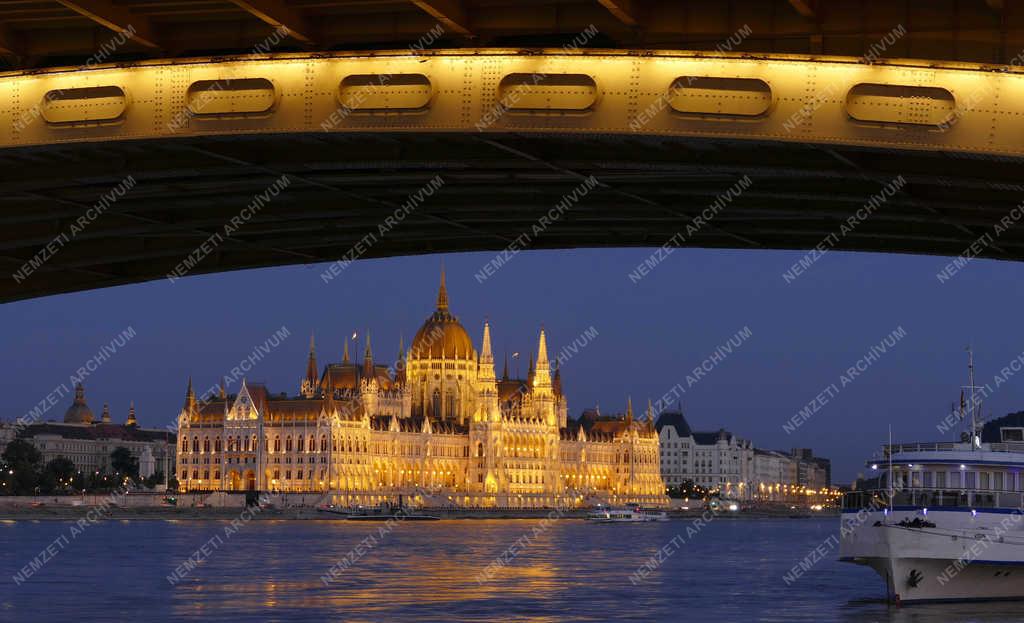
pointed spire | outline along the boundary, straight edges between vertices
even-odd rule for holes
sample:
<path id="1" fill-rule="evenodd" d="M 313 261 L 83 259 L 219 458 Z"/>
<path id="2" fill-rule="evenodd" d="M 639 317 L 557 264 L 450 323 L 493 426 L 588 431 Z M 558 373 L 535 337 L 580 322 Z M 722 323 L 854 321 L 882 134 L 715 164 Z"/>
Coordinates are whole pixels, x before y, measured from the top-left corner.
<path id="1" fill-rule="evenodd" d="M 226 400 L 227 396 L 226 386 L 227 384 L 227 378 L 225 375 L 220 382 L 219 391 L 219 395 L 220 399 Z"/>
<path id="2" fill-rule="evenodd" d="M 646 411 L 647 417 L 647 421 L 653 425 L 654 420 L 654 416 L 652 404 L 649 397 Z"/>
<path id="3" fill-rule="evenodd" d="M 315 343 L 313 334 L 311 331 L 310 348 L 308 357 L 306 375 L 301 384 L 300 393 L 307 398 L 311 398 L 314 396 L 318 378 L 318 367 L 315 354 Z"/>
<path id="4" fill-rule="evenodd" d="M 345 338 L 344 345 L 343 358 L 342 363 L 349 363 L 350 358 L 349 355 L 348 337 L 347 334 Z"/>
<path id="5" fill-rule="evenodd" d="M 504 365 L 502 377 L 502 381 L 509 381 L 509 364 L 508 353 L 506 349 L 504 360 Z"/>
<path id="6" fill-rule="evenodd" d="M 548 358 L 545 332 L 542 326 L 540 333 L 538 347 L 536 367 L 533 370 L 531 383 L 534 388 L 551 389 L 550 363 Z"/>
<path id="7" fill-rule="evenodd" d="M 196 398 L 193 389 L 191 374 L 188 379 L 188 382 L 186 394 L 186 398 L 184 408 L 188 413 L 193 414 L 197 408 Z"/>
<path id="8" fill-rule="evenodd" d="M 446 276 L 443 264 L 442 262 L 441 268 L 440 281 L 440 285 L 437 300 L 437 309 L 440 311 L 448 311 L 449 306 L 448 297 L 446 286 Z"/>
<path id="9" fill-rule="evenodd" d="M 489 324 L 489 320 L 485 319 L 483 338 L 482 345 L 481 360 L 489 360 L 493 361 L 493 357 Z"/>
<path id="10" fill-rule="evenodd" d="M 631 400 L 631 396 L 627 398 L 627 406 L 626 421 L 631 423 L 633 420 L 633 410 Z"/>
<path id="11" fill-rule="evenodd" d="M 478 378 L 481 382 L 486 383 L 492 388 L 495 381 L 494 362 L 492 348 L 489 321 L 485 320 L 483 332 L 481 351 L 479 358 L 479 365 Z"/>
<path id="12" fill-rule="evenodd" d="M 134 401 L 131 400 L 129 410 L 128 417 L 126 421 L 126 426 L 137 426 L 136 414 L 135 413 Z"/>
<path id="13" fill-rule="evenodd" d="M 111 419 L 109 409 L 109 405 L 106 403 L 104 403 L 102 412 L 101 419 L 103 423 L 110 423 Z"/>
<path id="14" fill-rule="evenodd" d="M 366 330 L 366 345 L 364 355 L 364 362 L 363 377 L 368 380 L 374 377 L 374 368 L 371 344 L 370 331 Z"/>

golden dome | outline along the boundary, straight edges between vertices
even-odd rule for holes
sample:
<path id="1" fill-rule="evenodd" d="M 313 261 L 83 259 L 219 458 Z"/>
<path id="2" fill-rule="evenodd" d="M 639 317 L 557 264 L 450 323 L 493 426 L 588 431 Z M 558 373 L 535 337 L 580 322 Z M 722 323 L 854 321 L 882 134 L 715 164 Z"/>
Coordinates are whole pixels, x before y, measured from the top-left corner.
<path id="1" fill-rule="evenodd" d="M 448 300 L 443 269 L 442 271 L 436 311 L 428 318 L 417 332 L 411 344 L 410 359 L 440 358 L 474 360 L 474 352 L 472 340 L 457 318 L 448 311 Z"/>
<path id="2" fill-rule="evenodd" d="M 94 418 L 93 414 L 87 405 L 84 398 L 84 389 L 82 383 L 76 384 L 76 395 L 73 403 L 66 412 L 64 418 L 64 423 L 80 423 L 91 424 Z"/>

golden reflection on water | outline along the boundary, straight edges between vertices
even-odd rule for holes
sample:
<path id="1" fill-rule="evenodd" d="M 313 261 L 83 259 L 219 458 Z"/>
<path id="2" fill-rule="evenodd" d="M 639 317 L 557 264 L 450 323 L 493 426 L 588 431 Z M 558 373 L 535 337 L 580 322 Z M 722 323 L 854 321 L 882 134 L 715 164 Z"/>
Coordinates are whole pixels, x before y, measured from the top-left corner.
<path id="1" fill-rule="evenodd" d="M 432 612 L 444 612 L 447 605 L 481 603 L 527 595 L 534 605 L 568 600 L 569 591 L 558 565 L 563 556 L 552 538 L 556 528 L 535 535 L 536 521 L 508 521 L 442 522 L 398 524 L 389 532 L 384 524 L 316 522 L 317 539 L 288 540 L 286 532 L 295 530 L 296 522 L 262 522 L 242 528 L 195 568 L 174 589 L 174 613 L 179 616 L 197 616 L 219 611 L 265 610 L 279 608 L 346 613 L 346 619 L 354 615 L 380 621 L 392 610 L 428 608 Z M 353 562 L 338 573 L 336 579 L 325 584 L 320 578 L 347 556 Z M 508 564 L 495 563 L 497 557 L 518 541 L 519 546 Z M 519 619 L 543 623 L 557 620 L 551 616 L 530 615 Z M 489 578 L 479 574 L 493 563 L 498 566 Z M 374 544 L 359 555 L 356 546 L 367 541 Z M 289 541 L 286 547 L 273 542 L 282 535 Z M 220 570 L 229 567 L 238 571 L 221 575 Z"/>

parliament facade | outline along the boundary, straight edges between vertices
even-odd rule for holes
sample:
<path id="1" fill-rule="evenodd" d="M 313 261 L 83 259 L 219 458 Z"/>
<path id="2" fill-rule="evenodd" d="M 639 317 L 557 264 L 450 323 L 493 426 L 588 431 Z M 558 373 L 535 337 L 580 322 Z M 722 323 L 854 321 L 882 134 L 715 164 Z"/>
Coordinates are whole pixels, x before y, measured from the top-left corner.
<path id="1" fill-rule="evenodd" d="M 584 506 L 633 502 L 657 506 L 667 501 L 660 473 L 659 442 L 650 411 L 643 420 L 633 418 L 631 403 L 624 415 L 608 417 L 591 410 L 578 420 L 567 417 L 568 408 L 557 363 L 553 376 L 543 328 L 526 379 L 509 378 L 507 360 L 500 378 L 496 375 L 489 323 L 484 322 L 480 352 L 456 317 L 450 313 L 443 272 L 436 308 L 391 367 L 375 362 L 368 334 L 361 363 L 350 359 L 347 342 L 340 362 L 318 367 L 313 340 L 298 395 L 271 394 L 265 386 L 243 383 L 237 394 L 198 401 L 189 381 L 185 404 L 179 416 L 179 448 L 176 471 L 182 491 L 237 491 L 252 490 L 323 494 L 324 501 L 341 505 L 394 503 L 399 495 L 427 506 L 504 507 Z"/>

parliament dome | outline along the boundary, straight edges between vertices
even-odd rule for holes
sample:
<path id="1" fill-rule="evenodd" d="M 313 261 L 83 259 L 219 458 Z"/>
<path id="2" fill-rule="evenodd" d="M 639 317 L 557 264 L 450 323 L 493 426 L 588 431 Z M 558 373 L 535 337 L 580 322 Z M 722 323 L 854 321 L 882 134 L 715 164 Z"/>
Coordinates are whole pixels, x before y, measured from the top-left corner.
<path id="1" fill-rule="evenodd" d="M 442 358 L 471 360 L 475 358 L 474 348 L 470 336 L 455 316 L 449 312 L 444 271 L 442 271 L 436 311 L 428 318 L 417 332 L 411 344 L 410 359 L 438 359 Z"/>

